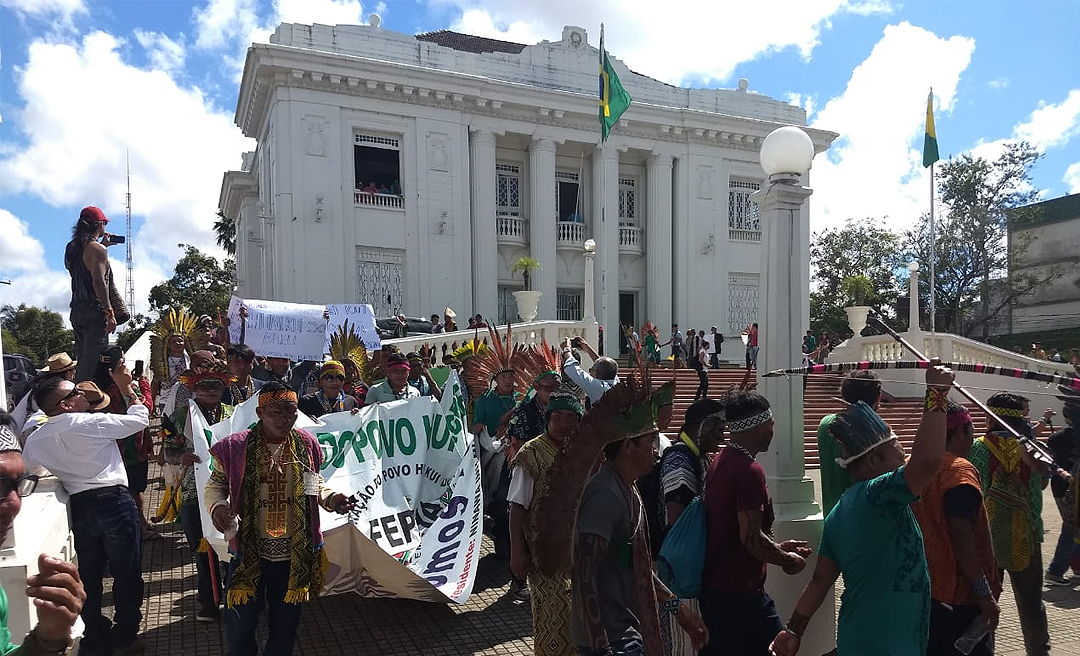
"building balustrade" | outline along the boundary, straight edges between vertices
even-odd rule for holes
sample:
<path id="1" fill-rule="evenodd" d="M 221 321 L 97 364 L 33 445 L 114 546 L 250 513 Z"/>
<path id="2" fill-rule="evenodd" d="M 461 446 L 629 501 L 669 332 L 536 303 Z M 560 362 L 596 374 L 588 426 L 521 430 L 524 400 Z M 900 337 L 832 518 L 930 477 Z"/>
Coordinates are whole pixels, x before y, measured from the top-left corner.
<path id="1" fill-rule="evenodd" d="M 583 248 L 585 239 L 585 223 L 570 221 L 556 221 L 556 248 L 572 248 L 579 249 Z"/>
<path id="2" fill-rule="evenodd" d="M 500 215 L 496 217 L 497 242 L 500 244 L 523 246 L 528 244 L 529 232 L 528 220 L 517 216 L 504 215 Z"/>
<path id="3" fill-rule="evenodd" d="M 620 226 L 619 231 L 619 250 L 620 254 L 641 254 L 643 251 L 642 229 L 634 226 Z"/>
<path id="4" fill-rule="evenodd" d="M 756 230 L 729 228 L 729 240 L 732 241 L 761 243 L 761 230 Z"/>
<path id="5" fill-rule="evenodd" d="M 403 196 L 394 194 L 371 193 L 360 190 L 354 190 L 354 204 L 389 209 L 403 209 L 404 201 Z"/>

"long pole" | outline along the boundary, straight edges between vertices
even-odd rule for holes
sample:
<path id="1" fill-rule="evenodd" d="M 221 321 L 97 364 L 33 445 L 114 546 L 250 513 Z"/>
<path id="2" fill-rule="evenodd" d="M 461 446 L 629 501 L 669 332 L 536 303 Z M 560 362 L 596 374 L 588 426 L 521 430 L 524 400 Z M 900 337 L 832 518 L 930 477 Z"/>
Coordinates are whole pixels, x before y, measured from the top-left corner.
<path id="1" fill-rule="evenodd" d="M 931 333 L 936 332 L 936 230 L 934 208 L 935 185 L 934 164 L 931 162 L 930 171 L 930 218 L 929 222 L 930 232 L 930 252 L 929 256 L 930 264 L 930 329 Z"/>
<path id="2" fill-rule="evenodd" d="M 1036 441 L 1023 435 L 999 417 L 986 405 L 954 379 L 951 386 L 969 401 L 973 403 L 990 418 L 1016 439 L 1034 459 L 1048 466 L 1052 473 L 1064 473 L 1054 462 L 1053 456 L 1040 444 Z M 875 315 L 870 316 L 892 337 L 915 356 L 918 360 L 929 362 L 928 358 L 913 345 L 890 327 L 879 317 Z"/>

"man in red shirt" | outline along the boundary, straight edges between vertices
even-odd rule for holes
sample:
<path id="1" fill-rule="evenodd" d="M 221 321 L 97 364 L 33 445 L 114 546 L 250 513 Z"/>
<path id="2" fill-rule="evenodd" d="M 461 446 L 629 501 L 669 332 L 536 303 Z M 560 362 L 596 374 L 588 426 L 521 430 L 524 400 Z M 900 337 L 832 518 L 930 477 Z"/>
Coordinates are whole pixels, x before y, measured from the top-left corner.
<path id="1" fill-rule="evenodd" d="M 712 638 L 700 656 L 766 656 L 770 642 L 784 627 L 773 602 L 764 589 L 767 562 L 780 566 L 786 573 L 794 575 L 801 571 L 811 550 L 805 541 L 792 540 L 776 543 L 771 536 L 774 515 L 763 468 L 756 461 L 757 454 L 767 451 L 772 439 L 774 424 L 768 400 L 755 392 L 737 392 L 729 397 L 725 409 L 730 444 L 714 459 L 706 480 L 704 496 L 707 530 L 707 558 L 703 575 L 703 591 L 700 599 L 702 614 Z"/>
<path id="2" fill-rule="evenodd" d="M 758 325 L 756 322 L 746 328 L 744 332 L 747 336 L 746 347 L 746 367 L 748 370 L 756 366 L 756 360 L 758 356 L 759 348 L 759 334 Z"/>

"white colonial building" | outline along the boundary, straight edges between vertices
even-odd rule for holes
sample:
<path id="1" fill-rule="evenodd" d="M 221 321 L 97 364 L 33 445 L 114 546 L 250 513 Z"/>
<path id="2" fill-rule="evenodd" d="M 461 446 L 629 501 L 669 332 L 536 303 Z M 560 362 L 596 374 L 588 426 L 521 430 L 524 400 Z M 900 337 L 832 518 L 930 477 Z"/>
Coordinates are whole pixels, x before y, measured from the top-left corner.
<path id="1" fill-rule="evenodd" d="M 533 274 L 533 288 L 542 292 L 539 319 L 579 319 L 584 314 L 584 242 L 596 240 L 595 317 L 610 333 L 620 324 L 656 323 L 663 331 L 675 320 L 685 329 L 717 326 L 723 333 L 737 333 L 758 316 L 762 232 L 755 205 L 747 199 L 765 177 L 757 156 L 762 139 L 780 124 L 805 125 L 803 109 L 749 91 L 744 80 L 737 90 L 681 89 L 632 72 L 616 59 L 613 64 L 634 102 L 603 148 L 597 119 L 598 55 L 583 28 L 567 26 L 560 41 L 523 45 L 443 31 L 413 36 L 369 26 L 280 25 L 268 44 L 252 45 L 247 54 L 235 120 L 245 135 L 257 139 L 256 151 L 244 155 L 242 169 L 224 174 L 220 210 L 236 221 L 239 296 L 298 302 L 367 302 L 382 316 L 399 311 L 415 317 L 439 313 L 449 304 L 463 317 L 476 313 L 503 321 L 517 318 L 512 292 L 522 288 L 522 277 L 510 273 L 513 262 L 524 254 L 540 260 L 543 269 Z M 807 128 L 818 152 L 826 150 L 836 134 Z"/>

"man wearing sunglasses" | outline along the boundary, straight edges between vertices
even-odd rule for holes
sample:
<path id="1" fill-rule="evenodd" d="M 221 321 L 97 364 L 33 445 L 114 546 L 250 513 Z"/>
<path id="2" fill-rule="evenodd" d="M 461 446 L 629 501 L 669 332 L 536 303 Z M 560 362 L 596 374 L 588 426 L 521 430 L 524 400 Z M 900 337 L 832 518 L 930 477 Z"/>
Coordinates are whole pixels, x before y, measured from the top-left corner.
<path id="1" fill-rule="evenodd" d="M 313 418 L 317 418 L 325 414 L 355 410 L 360 406 L 354 397 L 344 393 L 343 389 L 345 384 L 345 371 L 342 362 L 331 360 L 322 364 L 319 374 L 319 389 L 314 393 L 302 396 L 298 404 L 298 409 Z"/>
<path id="2" fill-rule="evenodd" d="M 38 622 L 26 637 L 17 654 L 61 654 L 67 651 L 71 643 L 71 630 L 86 598 L 76 565 L 40 553 L 38 574 L 27 578 L 25 593 L 34 598 Z M 27 474 L 16 433 L 10 417 L 6 412 L 0 411 L 0 542 L 5 540 L 21 508 L 21 499 L 31 494 L 36 488 L 39 477 Z M 0 587 L 0 653 L 8 654 L 15 650 L 7 625 L 8 605 L 5 591 Z"/>
<path id="3" fill-rule="evenodd" d="M 137 637 L 142 616 L 141 609 L 144 593 L 142 570 L 142 522 L 135 502 L 128 491 L 128 477 L 116 441 L 148 427 L 148 409 L 132 392 L 132 376 L 122 363 L 110 374 L 128 407 L 127 414 L 89 413 L 90 404 L 76 384 L 57 375 L 43 380 L 35 392 L 35 401 L 45 414 L 39 421 L 39 426 L 27 439 L 23 454 L 28 467 L 44 467 L 56 476 L 70 495 L 69 506 L 79 571 L 87 594 L 81 613 L 86 628 L 80 648 L 80 656 L 107 654 L 125 656 L 143 653 L 144 647 Z M 114 617 L 111 621 L 102 614 L 103 580 L 106 564 L 113 578 Z"/>

